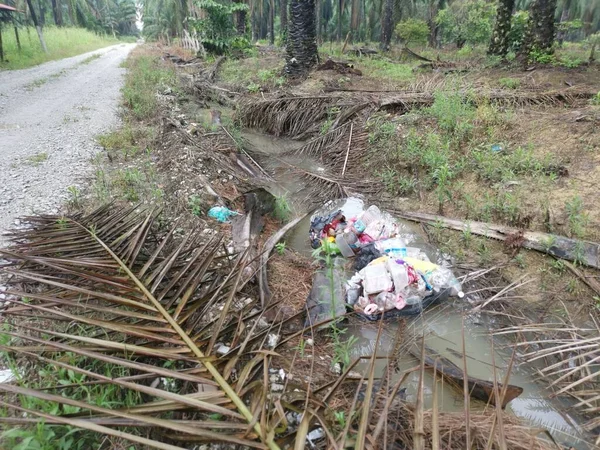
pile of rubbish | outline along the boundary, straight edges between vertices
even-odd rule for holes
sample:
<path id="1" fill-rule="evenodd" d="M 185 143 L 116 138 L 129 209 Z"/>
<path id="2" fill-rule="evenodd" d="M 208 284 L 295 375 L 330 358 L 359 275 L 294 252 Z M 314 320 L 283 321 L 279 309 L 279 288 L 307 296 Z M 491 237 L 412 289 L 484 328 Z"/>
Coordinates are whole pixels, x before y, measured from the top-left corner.
<path id="1" fill-rule="evenodd" d="M 399 226 L 391 216 L 382 214 L 378 207 L 373 205 L 356 217 L 347 220 L 341 209 L 326 216 L 314 217 L 311 222 L 310 232 L 311 246 L 315 248 L 324 247 L 330 252 L 349 258 L 354 258 L 354 266 L 355 274 L 345 283 L 346 303 L 352 306 L 356 312 L 371 320 L 377 320 L 382 313 L 386 317 L 417 314 L 434 302 L 449 295 L 464 297 L 461 286 L 451 270 L 431 262 L 426 254 L 418 248 L 407 247 L 406 243 L 399 235 Z"/>

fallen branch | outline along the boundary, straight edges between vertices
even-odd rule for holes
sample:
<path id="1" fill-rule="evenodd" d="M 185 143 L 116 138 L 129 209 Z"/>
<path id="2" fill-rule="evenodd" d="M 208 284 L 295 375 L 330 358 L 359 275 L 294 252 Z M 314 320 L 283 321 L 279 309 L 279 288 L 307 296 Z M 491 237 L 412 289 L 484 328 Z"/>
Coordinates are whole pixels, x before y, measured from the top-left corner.
<path id="1" fill-rule="evenodd" d="M 428 214 L 396 211 L 397 215 L 408 220 L 427 223 L 433 226 L 439 226 L 460 231 L 469 231 L 473 234 L 503 241 L 519 236 L 520 246 L 531 250 L 535 250 L 562 259 L 575 262 L 596 268 L 600 268 L 600 244 L 546 233 L 531 231 L 525 231 L 512 227 L 496 224 L 489 224 L 481 222 L 469 222 Z"/>

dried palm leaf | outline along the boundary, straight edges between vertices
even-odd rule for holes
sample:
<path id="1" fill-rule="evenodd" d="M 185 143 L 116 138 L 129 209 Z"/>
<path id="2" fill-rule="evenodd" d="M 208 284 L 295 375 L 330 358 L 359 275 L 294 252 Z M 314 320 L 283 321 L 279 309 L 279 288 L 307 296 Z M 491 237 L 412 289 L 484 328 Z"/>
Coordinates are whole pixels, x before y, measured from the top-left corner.
<path id="1" fill-rule="evenodd" d="M 192 233 L 178 239 L 173 231 L 161 235 L 153 224 L 159 219 L 155 212 L 140 212 L 135 208 L 116 208 L 105 206 L 86 216 L 37 216 L 24 219 L 31 227 L 12 233 L 12 246 L 0 252 L 7 262 L 3 270 L 11 277 L 8 298 L 11 305 L 5 312 L 7 316 L 25 311 L 31 314 L 24 320 L 20 317 L 18 330 L 4 333 L 11 342 L 1 348 L 44 365 L 79 373 L 89 382 L 113 386 L 121 391 L 124 399 L 131 391 L 139 395 L 139 403 L 121 408 L 101 406 L 95 397 L 84 400 L 72 397 L 72 388 L 40 389 L 4 383 L 0 385 L 4 405 L 16 414 L 6 422 L 14 422 L 19 411 L 57 424 L 65 424 L 126 439 L 156 448 L 175 449 L 177 442 L 222 442 L 254 448 L 278 448 L 270 423 L 280 423 L 282 411 L 272 408 L 256 408 L 255 399 L 267 397 L 268 383 L 255 382 L 269 365 L 274 352 L 261 353 L 257 361 L 255 352 L 260 352 L 269 328 L 259 324 L 261 313 L 252 310 L 254 303 L 240 302 L 243 261 L 225 273 L 217 253 L 221 240 Z M 79 413 L 54 415 L 19 405 L 20 396 L 77 408 Z M 148 383 L 149 375 L 187 386 L 177 392 Z M 118 431 L 123 424 L 152 429 L 151 434 L 142 437 L 130 428 L 128 432 Z M 234 349 L 225 355 L 218 353 L 217 342 L 229 342 Z M 109 377 L 102 369 L 107 365 L 119 372 L 128 373 L 125 377 Z M 52 325 L 35 317 L 38 312 L 53 320 Z M 227 417 L 226 422 L 210 418 L 214 413 Z"/>

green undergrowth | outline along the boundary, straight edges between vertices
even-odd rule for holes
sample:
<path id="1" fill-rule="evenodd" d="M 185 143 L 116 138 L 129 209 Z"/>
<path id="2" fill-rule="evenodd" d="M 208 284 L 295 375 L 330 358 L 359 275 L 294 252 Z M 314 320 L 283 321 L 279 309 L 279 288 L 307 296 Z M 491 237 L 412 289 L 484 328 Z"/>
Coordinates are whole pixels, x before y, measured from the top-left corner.
<path id="1" fill-rule="evenodd" d="M 88 402 L 96 406 L 110 409 L 134 407 L 142 402 L 142 394 L 110 383 L 104 384 L 70 368 L 53 364 L 37 364 L 34 371 L 27 361 L 15 360 L 12 352 L 2 351 L 0 355 L 3 363 L 11 371 L 14 385 L 27 389 L 42 390 L 49 394 L 67 397 L 77 401 Z M 96 433 L 91 433 L 72 426 L 48 424 L 42 419 L 33 426 L 4 428 L 0 435 L 0 447 L 15 450 L 83 450 L 93 448 L 101 448 L 106 437 Z M 122 378 L 132 375 L 128 369 L 67 352 L 56 356 L 61 364 L 82 368 L 112 378 Z M 62 404 L 52 401 L 18 393 L 18 402 L 21 407 L 51 415 L 77 414 L 83 412 L 79 406 Z M 18 339 L 7 333 L 15 329 L 6 322 L 0 335 L 0 343 L 4 348 L 17 343 Z M 8 410 L 3 406 L 0 410 L 0 417 L 8 417 Z M 52 336 L 41 336 L 48 339 Z"/>
<path id="2" fill-rule="evenodd" d="M 173 90 L 176 85 L 176 78 L 175 69 L 155 55 L 138 52 L 127 59 L 124 65 L 128 70 L 125 79 L 125 84 L 122 90 L 124 102 L 128 109 L 136 120 L 146 120 L 155 116 L 157 112 L 158 102 L 157 93 L 163 92 L 169 89 Z"/>
<path id="3" fill-rule="evenodd" d="M 373 166 L 390 195 L 421 199 L 420 204 L 430 205 L 442 215 L 450 210 L 470 220 L 495 221 L 515 226 L 529 226 L 536 218 L 541 221 L 548 206 L 548 196 L 564 170 L 561 160 L 551 154 L 539 152 L 531 145 L 519 146 L 503 141 L 514 119 L 511 110 L 489 104 L 476 104 L 473 96 L 455 91 L 437 91 L 431 106 L 404 117 L 392 117 L 384 114 L 372 116 L 367 123 Z M 546 193 L 533 209 L 529 203 L 532 192 Z"/>
<path id="4" fill-rule="evenodd" d="M 236 59 L 230 58 L 223 63 L 219 71 L 217 79 L 221 83 L 235 86 L 237 89 L 251 93 L 266 92 L 279 89 L 286 85 L 287 80 L 283 75 L 283 59 L 278 57 L 272 58 L 265 58 L 254 56 L 246 58 Z"/>
<path id="5" fill-rule="evenodd" d="M 104 148 L 104 152 L 97 155 L 93 161 L 95 168 L 95 176 L 89 193 L 90 201 L 94 206 L 115 200 L 137 203 L 153 203 L 162 201 L 164 197 L 153 153 L 158 138 L 158 126 L 156 122 L 161 106 L 158 96 L 164 92 L 179 96 L 174 69 L 153 52 L 143 48 L 137 48 L 123 65 L 128 68 L 122 93 L 124 105 L 122 126 L 107 133 L 96 137 L 97 143 Z"/>
<path id="6" fill-rule="evenodd" d="M 5 58 L 8 62 L 0 62 L 0 69 L 21 69 L 37 65 L 48 61 L 60 59 L 77 55 L 119 43 L 119 40 L 107 35 L 99 35 L 85 29 L 70 27 L 45 27 L 43 32 L 48 50 L 47 54 L 43 52 L 35 29 L 31 27 L 18 28 L 21 45 L 21 50 L 18 49 L 14 32 L 8 32 L 6 27 L 2 35 Z"/>

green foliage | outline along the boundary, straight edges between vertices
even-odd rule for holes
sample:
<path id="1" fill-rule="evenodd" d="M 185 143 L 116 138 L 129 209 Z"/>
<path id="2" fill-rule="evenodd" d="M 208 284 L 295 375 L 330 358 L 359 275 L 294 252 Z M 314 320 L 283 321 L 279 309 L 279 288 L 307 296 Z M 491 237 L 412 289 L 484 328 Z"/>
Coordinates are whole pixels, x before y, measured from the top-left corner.
<path id="1" fill-rule="evenodd" d="M 273 215 L 276 219 L 283 223 L 288 221 L 291 215 L 292 209 L 287 196 L 286 195 L 276 196 L 276 198 Z"/>
<path id="2" fill-rule="evenodd" d="M 591 103 L 594 105 L 600 106 L 600 91 L 592 98 Z"/>
<path id="3" fill-rule="evenodd" d="M 286 248 L 286 243 L 284 242 L 280 242 L 275 245 L 275 250 L 276 250 L 278 255 L 282 256 L 285 252 Z"/>
<path id="4" fill-rule="evenodd" d="M 530 61 L 534 63 L 545 64 L 553 64 L 557 63 L 556 56 L 552 53 L 551 53 L 546 50 L 540 50 L 534 47 L 530 52 L 528 56 Z"/>
<path id="5" fill-rule="evenodd" d="M 412 81 L 415 77 L 412 66 L 409 64 L 404 64 L 388 60 L 373 58 L 362 58 L 359 64 L 359 68 L 373 77 L 389 79 L 389 81 L 402 82 Z"/>
<path id="6" fill-rule="evenodd" d="M 188 204 L 192 214 L 199 217 L 202 213 L 204 208 L 201 199 L 198 195 L 191 195 L 188 200 Z"/>
<path id="7" fill-rule="evenodd" d="M 437 23 L 441 26 L 444 38 L 448 41 L 455 42 L 459 48 L 466 44 L 471 44 L 486 43 L 490 40 L 493 28 L 495 13 L 495 4 L 481 0 L 457 0 L 444 9 L 438 12 L 436 19 Z"/>
<path id="8" fill-rule="evenodd" d="M 515 180 L 519 176 L 532 176 L 550 174 L 558 167 L 557 163 L 552 159 L 551 154 L 541 159 L 536 157 L 531 147 L 519 147 L 510 153 L 506 151 L 498 153 L 492 151 L 486 147 L 473 150 L 471 154 L 471 164 L 474 171 L 481 179 L 494 183 L 499 182 L 503 182 Z"/>
<path id="9" fill-rule="evenodd" d="M 388 119 L 387 117 L 379 115 L 370 116 L 366 125 L 369 133 L 368 136 L 368 142 L 373 145 L 378 143 L 388 141 L 396 135 L 396 124 Z"/>
<path id="10" fill-rule="evenodd" d="M 40 364 L 36 369 L 36 377 L 24 377 L 17 362 L 10 353 L 2 352 L 2 363 L 10 369 L 17 385 L 22 387 L 39 390 L 60 388 L 59 394 L 80 401 L 89 401 L 103 408 L 128 408 L 141 403 L 141 394 L 121 388 L 113 384 L 84 384 L 90 380 L 87 376 L 70 369 L 51 364 Z M 98 434 L 84 431 L 74 427 L 61 425 L 50 425 L 41 420 L 34 425 L 8 429 L 0 435 L 3 448 L 23 450 L 84 450 L 101 447 L 104 437 Z M 64 404 L 60 405 L 51 401 L 20 395 L 19 402 L 24 408 L 35 410 L 52 415 L 77 414 L 81 412 L 81 408 Z M 90 360 L 70 353 L 65 353 L 60 358 L 63 363 L 93 371 L 102 364 L 102 372 L 109 376 L 120 377 L 130 376 L 130 372 L 125 368 Z M 4 345 L 10 345 L 13 339 L 10 335 L 1 333 L 0 342 Z"/>
<path id="11" fill-rule="evenodd" d="M 441 129 L 448 133 L 453 134 L 459 141 L 468 136 L 473 127 L 472 120 L 475 118 L 476 110 L 458 91 L 436 91 L 434 95 L 434 102 L 432 106 L 428 108 L 428 112 L 436 119 Z"/>
<path id="12" fill-rule="evenodd" d="M 122 90 L 124 101 L 126 105 L 132 112 L 135 118 L 139 120 L 144 120 L 152 117 L 157 113 L 158 105 L 156 94 L 159 89 L 169 87 L 175 86 L 176 80 L 174 69 L 168 66 L 158 58 L 141 54 L 140 56 L 128 59 L 126 64 L 129 69 L 125 80 L 125 84 Z"/>
<path id="13" fill-rule="evenodd" d="M 519 88 L 521 84 L 521 80 L 519 79 L 507 77 L 508 78 L 502 78 L 498 80 L 498 83 L 503 87 L 509 89 L 517 89 Z"/>
<path id="14" fill-rule="evenodd" d="M 567 214 L 569 231 L 570 236 L 576 238 L 580 239 L 584 236 L 586 227 L 589 222 L 589 215 L 585 211 L 583 200 L 579 196 L 575 196 L 570 200 L 565 203 L 565 209 Z"/>
<path id="15" fill-rule="evenodd" d="M 430 32 L 428 24 L 423 20 L 413 18 L 409 18 L 398 23 L 395 29 L 396 36 L 402 40 L 407 45 L 410 43 L 423 44 L 427 43 L 428 37 Z"/>
<path id="16" fill-rule="evenodd" d="M 200 0 L 195 5 L 204 12 L 201 18 L 188 18 L 189 23 L 200 36 L 200 40 L 206 50 L 210 53 L 221 55 L 234 50 L 240 51 L 250 47 L 250 42 L 244 37 L 237 36 L 233 21 L 233 13 L 240 11 L 248 11 L 249 7 L 244 3 L 223 3 L 213 0 Z"/>
<path id="17" fill-rule="evenodd" d="M 50 26 L 43 29 L 44 36 L 49 53 L 44 53 L 37 38 L 35 29 L 31 27 L 19 28 L 21 51 L 18 50 L 15 36 L 13 32 L 8 33 L 5 26 L 2 37 L 5 61 L 0 61 L 0 69 L 21 69 L 33 66 L 49 61 L 73 56 L 118 43 L 118 39 L 101 34 L 100 35 L 84 29 L 71 27 L 65 27 L 59 28 Z M 29 40 L 24 36 L 32 36 Z"/>
<path id="18" fill-rule="evenodd" d="M 521 47 L 523 42 L 529 19 L 529 15 L 527 11 L 518 11 L 511 17 L 511 28 L 508 33 L 509 49 L 514 52 L 518 51 Z"/>

